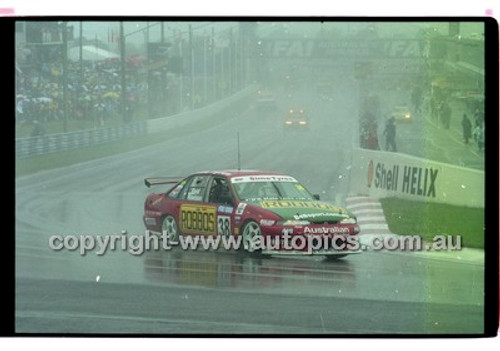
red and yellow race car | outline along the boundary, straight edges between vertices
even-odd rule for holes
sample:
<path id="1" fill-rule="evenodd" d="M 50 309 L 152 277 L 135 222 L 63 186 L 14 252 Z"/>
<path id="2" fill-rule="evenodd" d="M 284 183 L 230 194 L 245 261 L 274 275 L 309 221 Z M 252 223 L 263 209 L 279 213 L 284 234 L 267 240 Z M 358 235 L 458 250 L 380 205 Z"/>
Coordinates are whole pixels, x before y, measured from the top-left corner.
<path id="1" fill-rule="evenodd" d="M 198 172 L 178 181 L 161 178 L 145 178 L 146 186 L 175 183 L 171 189 L 165 192 L 151 194 L 146 197 L 143 219 L 146 229 L 152 232 L 164 234 L 173 243 L 186 236 L 240 237 L 241 249 L 260 254 L 307 255 L 323 255 L 333 259 L 361 251 L 357 236 L 360 230 L 355 216 L 347 210 L 327 202 L 320 201 L 318 195 L 313 195 L 299 182 L 291 176 L 273 172 L 246 170 L 228 170 Z"/>

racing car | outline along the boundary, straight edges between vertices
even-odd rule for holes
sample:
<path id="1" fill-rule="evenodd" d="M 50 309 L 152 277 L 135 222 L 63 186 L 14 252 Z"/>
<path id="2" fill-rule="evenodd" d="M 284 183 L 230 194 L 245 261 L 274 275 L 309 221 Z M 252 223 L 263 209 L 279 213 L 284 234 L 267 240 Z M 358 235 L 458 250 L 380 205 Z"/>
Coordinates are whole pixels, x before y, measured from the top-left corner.
<path id="1" fill-rule="evenodd" d="M 320 200 L 318 195 L 313 195 L 294 177 L 276 172 L 249 170 L 200 171 L 178 181 L 162 178 L 145 178 L 146 186 L 175 183 L 167 192 L 151 193 L 145 199 L 143 221 L 146 229 L 154 233 L 160 233 L 172 242 L 178 242 L 181 236 L 204 236 L 239 237 L 242 244 L 239 249 L 255 255 L 321 255 L 331 259 L 343 257 L 349 254 L 362 252 L 356 239 L 360 229 L 355 216 L 348 210 Z M 272 247 L 255 244 L 261 242 L 274 240 Z"/>
<path id="2" fill-rule="evenodd" d="M 412 115 L 410 110 L 407 106 L 403 105 L 399 106 L 395 106 L 391 114 L 391 117 L 394 118 L 395 122 L 402 122 L 404 123 L 413 121 L 412 120 Z"/>
<path id="3" fill-rule="evenodd" d="M 284 124 L 285 127 L 292 127 L 296 126 L 301 127 L 307 127 L 308 123 L 308 121 L 305 110 L 300 108 L 298 109 L 290 108 L 287 112 L 286 118 Z"/>

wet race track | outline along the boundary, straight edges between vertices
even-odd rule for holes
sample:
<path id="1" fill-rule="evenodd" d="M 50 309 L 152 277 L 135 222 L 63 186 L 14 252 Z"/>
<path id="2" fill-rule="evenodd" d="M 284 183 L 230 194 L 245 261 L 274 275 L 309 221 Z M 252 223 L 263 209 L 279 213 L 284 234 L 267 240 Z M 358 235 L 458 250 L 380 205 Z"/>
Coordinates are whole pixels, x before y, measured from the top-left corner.
<path id="1" fill-rule="evenodd" d="M 144 186 L 143 179 L 148 176 L 183 176 L 201 170 L 236 168 L 237 164 L 236 132 L 240 134 L 242 168 L 280 171 L 292 175 L 324 199 L 342 204 L 348 192 L 351 149 L 357 126 L 355 122 L 356 98 L 342 92 L 356 89 L 344 84 L 330 101 L 311 97 L 302 103 L 309 113 L 310 125 L 304 130 L 283 130 L 284 112 L 289 104 L 301 104 L 300 99 L 279 98 L 277 112 L 260 112 L 254 105 L 238 115 L 227 116 L 224 121 L 165 132 L 165 142 L 148 147 L 85 163 L 16 179 L 16 333 L 49 333 L 176 334 L 193 333 L 346 334 L 481 333 L 483 329 L 483 265 L 429 258 L 415 253 L 368 251 L 333 262 L 325 262 L 322 257 L 273 258 L 253 258 L 242 253 L 228 252 L 152 251 L 137 255 L 118 249 L 99 257 L 92 251 L 83 256 L 76 251 L 53 251 L 48 246 L 49 237 L 53 235 L 109 235 L 125 230 L 130 234 L 144 234 L 142 215 L 145 197 L 151 190 Z"/>

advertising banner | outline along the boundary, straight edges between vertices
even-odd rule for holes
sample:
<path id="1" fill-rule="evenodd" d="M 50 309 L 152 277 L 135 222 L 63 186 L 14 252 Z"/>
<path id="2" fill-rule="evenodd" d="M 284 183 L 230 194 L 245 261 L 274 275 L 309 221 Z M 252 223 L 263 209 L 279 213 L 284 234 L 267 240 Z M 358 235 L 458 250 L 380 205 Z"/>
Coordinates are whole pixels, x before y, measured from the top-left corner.
<path id="1" fill-rule="evenodd" d="M 473 207 L 484 207 L 484 171 L 476 170 L 452 165 L 397 153 L 362 149 L 357 147 L 353 152 L 353 164 L 351 178 L 351 193 L 368 195 L 375 198 L 392 197 L 406 198 L 410 200 L 427 201 Z"/>

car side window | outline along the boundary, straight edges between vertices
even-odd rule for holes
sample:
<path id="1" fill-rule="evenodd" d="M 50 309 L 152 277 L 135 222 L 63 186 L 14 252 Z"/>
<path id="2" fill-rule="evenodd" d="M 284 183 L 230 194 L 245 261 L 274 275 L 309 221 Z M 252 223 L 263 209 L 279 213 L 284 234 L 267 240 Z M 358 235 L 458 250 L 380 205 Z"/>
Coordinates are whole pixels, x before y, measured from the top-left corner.
<path id="1" fill-rule="evenodd" d="M 190 185 L 192 180 L 193 180 L 193 177 L 189 177 L 191 178 L 186 179 L 186 182 L 182 189 L 180 191 L 177 197 L 177 199 L 183 200 L 187 199 L 186 198 L 187 191 Z"/>
<path id="2" fill-rule="evenodd" d="M 210 203 L 214 203 L 230 205 L 234 205 L 234 201 L 227 181 L 225 178 L 219 177 L 215 177 L 212 181 L 208 200 Z"/>
<path id="3" fill-rule="evenodd" d="M 183 199 L 193 201 L 204 201 L 204 196 L 207 188 L 209 177 L 208 175 L 195 175 L 191 180 L 189 184 L 186 188 L 182 190 L 181 195 Z"/>
<path id="4" fill-rule="evenodd" d="M 173 187 L 167 194 L 168 197 L 173 199 L 180 198 L 182 190 L 185 189 L 185 185 L 186 185 L 188 181 L 186 178 Z"/>

